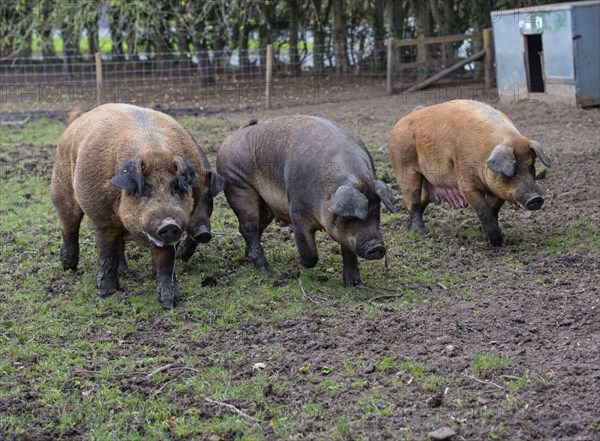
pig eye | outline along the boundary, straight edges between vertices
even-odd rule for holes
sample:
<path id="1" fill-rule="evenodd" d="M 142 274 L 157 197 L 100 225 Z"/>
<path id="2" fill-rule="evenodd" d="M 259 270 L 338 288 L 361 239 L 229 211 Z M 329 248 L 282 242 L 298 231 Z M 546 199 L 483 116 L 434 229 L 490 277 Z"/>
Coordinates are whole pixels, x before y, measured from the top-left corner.
<path id="1" fill-rule="evenodd" d="M 177 179 L 171 183 L 171 191 L 172 195 L 180 195 L 186 193 L 188 188 L 186 184 L 186 186 L 179 185 L 182 183 Z"/>

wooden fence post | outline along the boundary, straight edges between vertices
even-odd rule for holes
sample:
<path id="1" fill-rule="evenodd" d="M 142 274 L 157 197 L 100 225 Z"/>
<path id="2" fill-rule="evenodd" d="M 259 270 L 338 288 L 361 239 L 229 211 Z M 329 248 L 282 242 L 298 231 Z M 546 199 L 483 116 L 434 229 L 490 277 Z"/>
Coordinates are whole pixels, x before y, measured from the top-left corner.
<path id="1" fill-rule="evenodd" d="M 389 37 L 387 44 L 387 63 L 386 86 L 386 91 L 389 96 L 393 93 L 393 55 L 394 39 Z"/>
<path id="2" fill-rule="evenodd" d="M 97 103 L 98 105 L 102 104 L 102 81 L 103 83 L 102 74 L 102 63 L 101 56 L 100 52 L 96 52 L 95 55 L 96 80 L 96 87 L 97 91 L 96 95 L 97 99 Z"/>
<path id="3" fill-rule="evenodd" d="M 491 29 L 483 29 L 483 42 L 485 53 L 484 67 L 485 73 L 485 89 L 491 88 L 494 81 L 494 66 L 493 62 L 494 58 L 494 53 L 493 34 Z"/>
<path id="4" fill-rule="evenodd" d="M 270 109 L 271 105 L 271 96 L 273 61 L 272 44 L 267 45 L 266 58 L 266 109 Z"/>

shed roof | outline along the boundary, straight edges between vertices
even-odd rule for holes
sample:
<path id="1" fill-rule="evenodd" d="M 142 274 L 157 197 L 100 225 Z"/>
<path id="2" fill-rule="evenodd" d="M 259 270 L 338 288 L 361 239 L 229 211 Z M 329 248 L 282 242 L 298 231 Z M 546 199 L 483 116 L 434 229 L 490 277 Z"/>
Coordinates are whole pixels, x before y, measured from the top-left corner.
<path id="1" fill-rule="evenodd" d="M 598 5 L 600 5 L 600 0 L 589 0 L 587 1 L 581 1 L 560 3 L 552 4 L 531 6 L 507 10 L 500 10 L 492 11 L 492 14 L 496 13 L 500 13 L 504 15 L 511 13 L 521 13 L 519 14 L 532 13 L 560 10 L 565 10 L 572 9 L 576 7 Z"/>

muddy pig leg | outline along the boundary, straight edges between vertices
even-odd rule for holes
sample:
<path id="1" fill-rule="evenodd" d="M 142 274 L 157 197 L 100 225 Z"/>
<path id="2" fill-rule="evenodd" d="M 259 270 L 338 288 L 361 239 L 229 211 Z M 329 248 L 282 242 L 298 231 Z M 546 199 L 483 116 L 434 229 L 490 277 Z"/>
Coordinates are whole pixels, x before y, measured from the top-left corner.
<path id="1" fill-rule="evenodd" d="M 126 261 L 125 254 L 125 241 L 124 239 L 121 235 L 117 240 L 119 260 L 118 271 L 121 275 L 129 274 L 129 269 Z"/>
<path id="2" fill-rule="evenodd" d="M 409 212 L 409 226 L 416 232 L 420 234 L 426 234 L 427 230 L 424 225 L 423 218 L 423 213 L 426 206 L 422 204 L 422 184 L 423 176 L 419 173 L 415 171 L 408 171 L 400 178 L 403 180 L 398 180 L 406 206 Z"/>
<path id="3" fill-rule="evenodd" d="M 355 252 L 341 245 L 341 251 L 343 262 L 343 281 L 344 285 L 349 286 L 355 286 L 361 284 L 361 280 L 359 271 L 358 266 L 358 261 L 357 256 Z"/>
<path id="4" fill-rule="evenodd" d="M 76 270 L 79 258 L 79 235 L 80 225 L 84 214 L 74 198 L 72 190 L 56 195 L 62 190 L 53 188 L 52 197 L 58 216 L 60 220 L 61 228 L 62 241 L 60 249 L 60 256 L 62 264 L 64 270 Z"/>
<path id="5" fill-rule="evenodd" d="M 175 247 L 168 247 L 162 248 L 156 247 L 152 247 L 152 265 L 155 278 L 158 300 L 165 309 L 172 309 L 180 300 L 179 291 L 176 284 L 175 274 L 174 269 L 176 252 Z"/>
<path id="6" fill-rule="evenodd" d="M 97 295 L 102 298 L 115 293 L 119 289 L 118 282 L 119 252 L 120 254 L 119 238 L 115 233 L 109 230 L 96 230 L 96 244 L 98 252 L 98 265 L 97 288 Z"/>
<path id="7" fill-rule="evenodd" d="M 498 218 L 499 212 L 503 205 L 505 201 L 493 195 L 489 194 L 485 196 L 485 200 L 488 205 L 492 208 L 492 211 L 497 220 Z"/>
<path id="8" fill-rule="evenodd" d="M 494 208 L 486 203 L 486 198 L 478 190 L 467 188 L 460 189 L 461 190 L 467 201 L 475 210 L 482 224 L 483 229 L 487 239 L 493 246 L 502 246 L 504 239 L 498 223 L 498 214 L 499 208 L 496 203 Z"/>
<path id="9" fill-rule="evenodd" d="M 291 222 L 293 227 L 295 241 L 300 255 L 300 260 L 302 265 L 307 268 L 312 268 L 318 263 L 318 253 L 315 240 L 315 230 L 308 225 L 303 215 L 302 210 L 295 210 L 293 204 L 290 207 Z"/>
<path id="10" fill-rule="evenodd" d="M 264 210 L 265 203 L 257 192 L 252 187 L 242 187 L 231 184 L 226 184 L 225 189 L 226 199 L 236 215 L 239 222 L 239 230 L 243 237 L 246 243 L 245 254 L 246 258 L 252 262 L 257 269 L 267 272 L 272 272 L 265 255 L 260 242 L 262 231 L 267 227 L 265 218 L 261 223 L 261 209 Z"/>

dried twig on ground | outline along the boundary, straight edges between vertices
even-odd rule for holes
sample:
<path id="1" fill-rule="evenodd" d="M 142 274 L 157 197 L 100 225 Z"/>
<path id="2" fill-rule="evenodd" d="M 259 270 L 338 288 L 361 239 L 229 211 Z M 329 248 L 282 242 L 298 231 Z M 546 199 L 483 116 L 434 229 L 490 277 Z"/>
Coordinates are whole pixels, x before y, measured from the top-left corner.
<path id="1" fill-rule="evenodd" d="M 316 301 L 307 294 L 304 289 L 302 284 L 301 280 L 297 280 L 299 281 L 299 285 L 302 292 L 303 296 L 304 297 L 314 304 L 318 304 L 318 302 Z"/>
<path id="2" fill-rule="evenodd" d="M 260 422 L 260 420 L 249 415 L 234 406 L 230 404 L 221 402 L 214 400 L 209 397 L 205 397 L 205 401 L 209 403 L 218 405 L 226 408 L 247 419 L 252 420 L 250 421 Z"/>
<path id="3" fill-rule="evenodd" d="M 502 390 L 505 390 L 505 388 L 491 381 L 486 380 L 482 380 L 475 377 L 474 376 L 466 375 L 467 378 L 474 380 L 482 384 L 485 384 L 492 385 Z"/>
<path id="4" fill-rule="evenodd" d="M 177 362 L 174 362 L 158 368 L 146 375 L 146 378 L 149 379 L 153 376 L 157 374 L 167 370 L 171 368 L 177 364 Z"/>
<path id="5" fill-rule="evenodd" d="M 368 299 L 368 303 L 372 303 L 376 301 L 386 299 L 399 298 L 403 296 L 403 294 L 402 293 L 394 294 L 365 286 L 363 285 L 357 285 L 356 288 L 357 288 L 381 294 L 381 295 Z"/>

